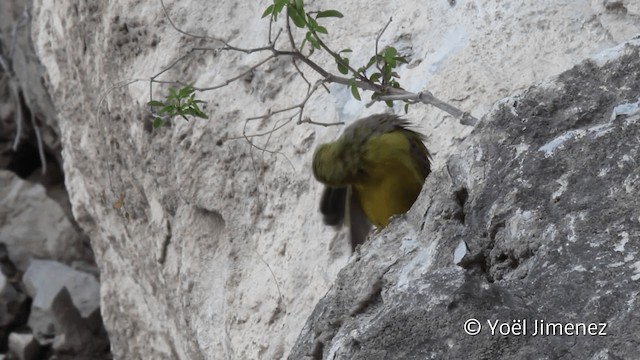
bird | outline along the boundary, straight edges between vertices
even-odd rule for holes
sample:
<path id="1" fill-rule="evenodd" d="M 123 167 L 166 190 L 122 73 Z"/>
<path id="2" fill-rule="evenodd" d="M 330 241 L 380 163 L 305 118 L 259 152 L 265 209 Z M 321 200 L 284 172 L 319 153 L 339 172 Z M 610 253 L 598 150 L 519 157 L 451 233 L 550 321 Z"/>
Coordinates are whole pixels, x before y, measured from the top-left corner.
<path id="1" fill-rule="evenodd" d="M 345 223 L 350 227 L 350 239 L 352 252 L 366 240 L 372 225 L 382 229 L 387 226 L 391 216 L 407 212 L 416 200 L 431 169 L 431 155 L 424 144 L 425 135 L 411 129 L 411 123 L 402 117 L 391 114 L 377 114 L 360 119 L 348 126 L 337 140 L 319 145 L 313 154 L 312 169 L 314 177 L 325 186 L 320 201 L 320 210 L 325 224 L 340 228 Z"/>

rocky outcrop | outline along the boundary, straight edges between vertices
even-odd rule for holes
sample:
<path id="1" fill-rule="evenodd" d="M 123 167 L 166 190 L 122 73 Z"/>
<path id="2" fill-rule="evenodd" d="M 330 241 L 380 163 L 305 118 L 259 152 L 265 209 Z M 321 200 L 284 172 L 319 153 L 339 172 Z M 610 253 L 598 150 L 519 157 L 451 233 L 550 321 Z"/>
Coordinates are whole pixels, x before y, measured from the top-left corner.
<path id="1" fill-rule="evenodd" d="M 100 316 L 98 272 L 88 240 L 73 218 L 60 163 L 62 159 L 60 136 L 56 112 L 48 94 L 42 67 L 35 53 L 31 40 L 31 2 L 15 1 L 2 1 L 0 5 L 0 354 L 1 358 L 32 360 L 55 358 L 60 359 L 105 359 L 110 357 L 108 339 Z"/>
<path id="2" fill-rule="evenodd" d="M 101 349 L 103 354 L 108 347 L 100 313 L 99 294 L 99 284 L 96 278 L 92 275 L 75 270 L 63 264 L 49 260 L 33 260 L 23 277 L 23 281 L 27 294 L 33 299 L 28 324 L 39 343 L 45 345 L 52 345 L 53 351 L 78 353 L 83 352 L 91 353 Z"/>
<path id="3" fill-rule="evenodd" d="M 68 219 L 59 204 L 48 197 L 44 187 L 20 179 L 12 172 L 0 170 L 0 249 L 0 352 L 8 351 L 22 359 L 42 359 L 54 354 L 70 354 L 77 358 L 108 358 L 109 344 L 100 313 L 99 286 L 90 251 Z M 61 262 L 72 264 L 76 269 L 66 265 Z M 37 260 L 44 257 L 52 260 Z"/>
<path id="4" fill-rule="evenodd" d="M 623 359 L 636 357 L 640 322 L 640 300 L 637 289 L 640 278 L 640 218 L 638 214 L 640 183 L 640 40 L 635 40 L 588 60 L 554 78 L 501 101 L 460 146 L 444 168 L 431 175 L 414 210 L 363 245 L 340 274 L 328 294 L 319 302 L 291 353 L 289 359 L 521 359 L 538 357 L 584 359 Z"/>
<path id="5" fill-rule="evenodd" d="M 46 258 L 71 263 L 75 261 L 88 263 L 92 261 L 91 250 L 66 216 L 60 204 L 48 197 L 45 188 L 38 184 L 34 184 L 19 178 L 15 173 L 0 169 L 0 215 L 4 220 L 4 226 L 0 227 L 0 240 L 6 247 L 10 259 L 21 273 L 26 271 L 32 258 Z"/>
<path id="6" fill-rule="evenodd" d="M 196 47 L 220 47 L 219 42 L 193 38 L 177 31 L 172 24 L 189 33 L 222 38 L 239 47 L 266 46 L 268 21 L 258 21 L 268 2 L 164 1 L 171 23 L 158 1 L 34 1 L 32 40 L 46 71 L 45 82 L 59 118 L 65 178 L 76 219 L 89 236 L 100 269 L 102 310 L 116 358 L 191 359 L 279 359 L 287 356 L 312 308 L 332 285 L 340 268 L 350 260 L 346 234 L 325 228 L 316 213 L 320 188 L 308 170 L 314 144 L 331 139 L 341 130 L 337 127 L 295 126 L 286 113 L 250 122 L 245 119 L 297 104 L 307 88 L 288 58 L 274 61 L 216 92 L 199 93 L 210 120 L 174 121 L 170 126 L 152 130 L 150 114 L 144 103 L 167 94 L 167 85 L 155 84 L 150 95 L 148 79 Z M 366 63 L 373 52 L 376 37 L 390 15 L 394 19 L 381 39 L 381 45 L 395 45 L 411 62 L 398 70 L 404 85 L 411 91 L 427 90 L 480 118 L 496 101 L 551 75 L 558 74 L 597 51 L 611 47 L 639 32 L 638 10 L 631 1 L 528 2 L 517 5 L 494 0 L 417 2 L 407 7 L 385 0 L 342 2 L 310 1 L 308 7 L 336 8 L 346 15 L 342 20 L 328 19 L 328 44 L 339 49 L 350 48 L 352 63 Z M 266 53 L 193 52 L 157 79 L 164 81 L 181 81 L 205 87 L 222 83 L 266 58 Z M 430 107 L 413 106 L 408 114 L 422 130 L 426 129 L 436 168 L 442 167 L 471 130 Z M 348 121 L 386 109 L 381 103 L 370 107 L 351 98 L 347 88 L 336 85 L 316 94 L 304 109 L 312 120 L 327 122 Z M 371 287 L 361 278 L 355 287 L 362 286 L 362 304 L 353 310 L 363 314 L 385 285 Z M 336 66 L 328 57 L 317 57 L 320 64 L 331 70 Z M 508 276 L 504 269 L 492 268 L 491 276 Z M 463 216 L 454 206 L 449 216 Z M 469 243 L 472 253 L 482 246 Z M 426 213 L 427 203 L 415 206 Z M 378 274 L 372 272 L 370 281 L 375 284 Z M 492 166 L 497 159 L 482 157 Z M 312 82 L 316 77 L 302 67 Z"/>

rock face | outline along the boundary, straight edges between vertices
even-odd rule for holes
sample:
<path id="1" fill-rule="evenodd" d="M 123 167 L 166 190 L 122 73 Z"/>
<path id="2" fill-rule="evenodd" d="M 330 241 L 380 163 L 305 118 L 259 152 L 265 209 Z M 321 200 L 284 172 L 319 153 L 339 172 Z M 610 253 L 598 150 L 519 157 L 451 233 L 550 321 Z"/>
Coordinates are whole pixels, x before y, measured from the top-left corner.
<path id="1" fill-rule="evenodd" d="M 31 43 L 31 1 L 1 1 L 0 6 L 0 354 L 0 358 L 23 359 L 110 359 L 108 338 L 100 315 L 98 273 L 88 240 L 73 219 L 68 195 L 64 187 L 64 177 L 60 164 L 62 157 L 57 115 L 48 93 L 43 76 L 43 69 Z M 73 268 L 56 261 L 67 263 Z"/>
<path id="2" fill-rule="evenodd" d="M 63 264 L 49 260 L 33 260 L 24 275 L 23 282 L 27 293 L 33 300 L 28 324 L 41 345 L 52 343 L 54 350 L 79 352 L 90 349 L 104 349 L 109 344 L 104 341 L 104 330 L 100 314 L 99 293 L 99 284 L 94 276 L 73 269 Z"/>
<path id="3" fill-rule="evenodd" d="M 166 95 L 168 87 L 156 83 L 150 95 L 147 80 L 195 47 L 220 47 L 219 42 L 192 38 L 174 29 L 158 1 L 119 0 L 86 2 L 75 0 L 46 1 L 34 0 L 32 40 L 46 71 L 46 83 L 59 119 L 65 175 L 75 218 L 89 236 L 100 269 L 102 309 L 115 357 L 124 359 L 147 358 L 159 359 L 286 358 L 312 308 L 333 283 L 339 270 L 350 259 L 346 234 L 325 228 L 317 214 L 317 201 L 321 188 L 312 178 L 308 167 L 314 145 L 332 139 L 341 129 L 305 125 L 295 126 L 286 113 L 253 122 L 245 119 L 299 103 L 307 88 L 289 59 L 280 59 L 217 91 L 201 93 L 209 121 L 175 119 L 171 126 L 153 130 L 146 102 Z M 399 70 L 404 86 L 413 91 L 426 89 L 480 118 L 498 100 L 547 77 L 562 72 L 593 53 L 615 45 L 639 32 L 638 9 L 630 2 L 558 1 L 553 6 L 541 1 L 515 6 L 505 1 L 423 1 L 404 7 L 385 0 L 342 2 L 309 1 L 309 7 L 336 8 L 347 15 L 341 20 L 327 20 L 330 34 L 325 40 L 337 49 L 353 48 L 352 63 L 365 63 L 373 53 L 375 38 L 390 15 L 394 20 L 381 39 L 383 45 L 395 45 L 411 62 Z M 196 0 L 164 3 L 174 24 L 189 33 L 219 37 L 246 48 L 265 46 L 268 21 L 257 21 L 269 1 L 250 2 Z M 205 87 L 223 83 L 269 56 L 263 53 L 195 52 L 158 79 L 185 82 Z M 410 118 L 429 133 L 428 144 L 439 167 L 471 130 L 429 107 L 413 106 Z M 366 109 L 366 102 L 353 100 L 344 86 L 330 86 L 331 93 L 318 92 L 305 108 L 305 114 L 317 121 L 351 120 L 386 109 L 381 103 Z M 494 278 L 510 276 L 506 269 L 490 267 L 487 271 Z M 320 64 L 332 70 L 336 67 L 330 58 L 317 57 Z M 539 214 L 522 213 L 523 221 L 534 221 Z M 427 260 L 427 250 L 414 250 Z M 454 207 L 451 217 L 463 215 Z M 317 78 L 304 68 L 311 82 Z M 492 166 L 496 159 L 482 156 Z M 472 252 L 480 246 L 469 241 Z M 503 234 L 495 232 L 496 245 Z M 477 190 L 468 184 L 467 194 Z M 438 271 L 425 276 L 438 277 Z"/>
<path id="4" fill-rule="evenodd" d="M 471 134 L 444 168 L 432 175 L 412 212 L 364 245 L 339 275 L 330 292 L 319 302 L 290 355 L 289 359 L 520 359 L 531 358 L 614 359 L 633 358 L 637 352 L 640 329 L 640 298 L 637 290 L 640 279 L 640 223 L 639 204 L 640 172 L 637 161 L 640 149 L 640 40 L 633 41 L 595 59 L 583 62 L 559 76 L 500 102 Z M 469 248 L 459 267 L 454 262 L 454 251 L 462 240 Z M 467 330 L 480 332 L 474 336 L 465 333 L 465 323 L 472 318 Z"/>
<path id="5" fill-rule="evenodd" d="M 4 220 L 0 230 L 0 241 L 6 245 L 9 257 L 20 272 L 25 272 L 32 258 L 45 258 L 68 262 L 79 261 L 87 262 L 92 261 L 91 250 L 83 243 L 83 239 L 74 228 L 58 203 L 47 196 L 46 189 L 40 185 L 31 183 L 21 179 L 13 173 L 5 170 L 0 170 L 0 217 Z"/>

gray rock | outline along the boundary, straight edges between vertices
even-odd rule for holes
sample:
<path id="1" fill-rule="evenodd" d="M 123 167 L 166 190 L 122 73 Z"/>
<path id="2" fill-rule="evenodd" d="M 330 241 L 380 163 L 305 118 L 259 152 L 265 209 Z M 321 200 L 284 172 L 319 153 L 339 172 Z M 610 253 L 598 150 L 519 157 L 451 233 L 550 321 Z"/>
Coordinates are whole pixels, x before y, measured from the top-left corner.
<path id="1" fill-rule="evenodd" d="M 20 271 L 25 271 L 31 258 L 48 258 L 68 262 L 76 260 L 88 260 L 93 259 L 89 249 L 83 244 L 81 235 L 74 228 L 58 203 L 48 197 L 45 188 L 38 184 L 34 184 L 23 180 L 13 173 L 5 170 L 0 170 L 0 222 L 0 242 L 6 244 L 9 256 L 13 262 Z"/>
<path id="2" fill-rule="evenodd" d="M 13 284 L 10 283 L 4 274 L 0 271 L 0 327 L 4 327 L 14 322 L 15 318 L 20 315 L 20 310 L 23 306 L 26 300 L 26 296 L 22 293 L 16 290 Z"/>
<path id="3" fill-rule="evenodd" d="M 36 340 L 32 334 L 22 334 L 12 333 L 9 337 L 9 350 L 17 359 L 22 360 L 36 360 L 41 359 L 41 353 L 42 349 L 40 345 Z"/>
<path id="4" fill-rule="evenodd" d="M 58 348 L 66 350 L 72 349 L 81 350 L 86 346 L 87 337 L 92 338 L 99 335 L 103 330 L 100 316 L 99 289 L 99 284 L 94 276 L 73 269 L 63 264 L 48 260 L 33 260 L 24 276 L 23 280 L 26 291 L 33 298 L 32 309 L 29 319 L 29 325 L 37 339 L 43 344 L 55 343 Z"/>
<path id="5" fill-rule="evenodd" d="M 553 79 L 499 103 L 491 114 L 485 117 L 442 170 L 431 175 L 413 212 L 399 219 L 363 246 L 339 275 L 335 284 L 313 311 L 290 354 L 290 359 L 557 359 L 624 359 L 636 357 L 640 335 L 640 300 L 638 296 L 640 240 L 640 168 L 640 41 L 635 40 L 579 65 Z M 469 254 L 464 254 L 460 241 L 467 243 Z M 476 336 L 465 333 L 465 323 L 469 332 L 480 329 Z"/>

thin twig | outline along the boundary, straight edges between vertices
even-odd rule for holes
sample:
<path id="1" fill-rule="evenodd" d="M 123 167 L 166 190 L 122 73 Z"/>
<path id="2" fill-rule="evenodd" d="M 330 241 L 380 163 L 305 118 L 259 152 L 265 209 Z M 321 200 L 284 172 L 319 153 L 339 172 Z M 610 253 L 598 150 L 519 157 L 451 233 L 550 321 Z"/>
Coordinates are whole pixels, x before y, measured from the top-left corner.
<path id="1" fill-rule="evenodd" d="M 324 80 L 318 80 L 312 87 L 308 92 L 304 99 L 299 103 L 295 105 L 286 108 L 275 110 L 271 110 L 266 114 L 258 116 L 247 118 L 248 121 L 251 121 L 261 119 L 265 119 L 271 117 L 272 115 L 297 109 L 301 109 L 295 114 L 299 117 L 297 124 L 302 123 L 302 114 L 305 106 L 308 101 L 313 94 L 318 88 L 318 87 L 324 83 Z M 264 133 L 264 135 L 268 133 Z"/>
<path id="2" fill-rule="evenodd" d="M 280 304 L 283 300 L 283 298 L 278 282 L 274 273 L 270 266 L 258 252 L 254 248 L 254 251 L 265 265 L 266 265 L 277 287 L 277 288 L 279 295 L 279 299 L 278 306 L 280 306 Z"/>
<path id="3" fill-rule="evenodd" d="M 318 35 L 314 30 L 310 30 L 316 38 L 317 39 L 320 46 L 326 51 L 338 62 L 343 66 L 345 66 L 353 75 L 358 77 L 360 79 L 365 81 L 369 80 L 362 74 L 359 74 L 357 70 L 356 70 L 347 63 L 343 61 L 342 57 L 340 56 L 332 50 L 322 41 Z"/>
<path id="4" fill-rule="evenodd" d="M 302 123 L 306 123 L 314 125 L 325 126 L 323 127 L 335 126 L 344 125 L 345 123 L 341 121 L 332 123 L 324 123 L 312 121 L 309 117 L 306 118 L 299 122 Z"/>
<path id="5" fill-rule="evenodd" d="M 42 168 L 42 175 L 46 174 L 47 169 L 47 165 L 45 156 L 43 143 L 41 135 L 40 129 L 36 121 L 35 113 L 31 104 L 32 104 L 26 90 L 23 93 L 27 107 L 30 109 L 30 117 L 31 123 L 35 133 L 36 137 L 37 146 Z"/>
<path id="6" fill-rule="evenodd" d="M 376 67 L 380 73 L 383 73 L 382 69 L 380 68 L 379 63 L 377 57 L 379 54 L 378 48 L 379 41 L 381 37 L 388 27 L 392 21 L 392 17 L 390 17 L 388 21 L 384 27 L 379 33 L 376 38 L 375 45 L 375 52 L 376 62 L 375 60 Z"/>
<path id="7" fill-rule="evenodd" d="M 254 148 L 261 151 L 276 155 L 280 155 L 284 157 L 290 165 L 295 173 L 295 167 L 289 158 L 283 152 L 279 151 L 273 151 L 259 146 L 249 139 L 252 137 L 255 137 L 267 135 L 271 134 L 276 131 L 290 123 L 294 116 L 291 116 L 288 121 L 277 127 L 275 127 L 271 130 L 262 134 L 258 134 L 246 135 L 246 128 L 250 120 L 257 120 L 255 119 L 247 119 L 243 126 L 243 136 L 239 138 L 244 138 L 249 144 L 251 148 Z M 240 139 L 236 137 L 234 138 L 229 138 L 229 140 L 235 140 Z M 253 155 L 252 158 L 253 161 Z"/>
<path id="8" fill-rule="evenodd" d="M 254 71 L 259 67 L 276 57 L 275 55 L 271 55 L 258 63 L 247 70 L 241 73 L 236 76 L 226 80 L 220 84 L 208 87 L 198 88 L 200 87 L 193 87 L 194 90 L 203 92 L 213 90 L 224 87 L 228 85 L 233 82 L 243 78 Z M 184 86 L 188 84 L 181 82 L 179 81 L 175 83 Z"/>
<path id="9" fill-rule="evenodd" d="M 476 125 L 479 119 L 477 119 L 466 112 L 460 110 L 453 106 L 434 97 L 429 91 L 425 91 L 417 93 L 412 93 L 401 90 L 405 93 L 399 93 L 388 95 L 377 96 L 374 100 L 383 101 L 391 100 L 392 101 L 400 100 L 407 101 L 414 103 L 420 102 L 426 104 L 434 106 L 444 111 L 461 120 L 462 125 Z"/>
<path id="10" fill-rule="evenodd" d="M 312 85 L 311 84 L 307 79 L 302 71 L 301 71 L 296 62 L 296 60 L 295 58 L 291 60 L 293 64 L 298 73 L 305 82 L 307 85 L 307 90 L 308 92 Z M 328 92 L 328 89 L 327 90 Z"/>
<path id="11" fill-rule="evenodd" d="M 286 28 L 291 47 L 293 51 L 298 51 L 298 50 L 293 37 L 290 24 L 289 11 L 289 10 L 288 6 L 286 11 L 287 11 L 285 23 L 286 23 Z"/>
<path id="12" fill-rule="evenodd" d="M 227 42 L 221 39 L 205 35 L 197 35 L 189 33 L 176 26 L 175 24 L 169 15 L 163 0 L 160 0 L 161 5 L 167 19 L 171 26 L 178 32 L 187 36 L 199 39 L 204 39 L 217 41 L 221 42 L 227 46 Z"/>
<path id="13" fill-rule="evenodd" d="M 272 13 L 270 17 L 268 35 L 268 43 L 271 44 L 276 44 L 274 43 L 276 42 L 271 40 L 272 32 L 272 27 L 274 20 L 274 14 Z"/>

